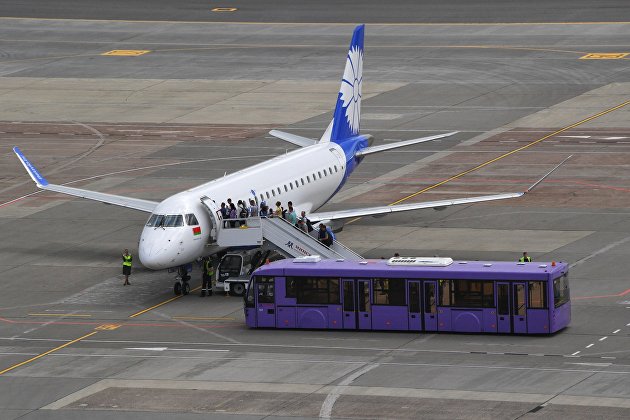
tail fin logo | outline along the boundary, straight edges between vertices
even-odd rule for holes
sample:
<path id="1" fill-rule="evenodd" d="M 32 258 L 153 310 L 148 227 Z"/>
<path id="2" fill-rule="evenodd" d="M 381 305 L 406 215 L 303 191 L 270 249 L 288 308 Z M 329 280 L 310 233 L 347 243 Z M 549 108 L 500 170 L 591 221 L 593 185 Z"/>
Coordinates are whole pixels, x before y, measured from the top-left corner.
<path id="1" fill-rule="evenodd" d="M 347 59 L 340 91 L 340 98 L 343 102 L 342 106 L 345 110 L 345 116 L 351 132 L 356 135 L 359 131 L 362 88 L 363 54 L 363 50 L 356 45 L 352 45 L 348 53 Z"/>

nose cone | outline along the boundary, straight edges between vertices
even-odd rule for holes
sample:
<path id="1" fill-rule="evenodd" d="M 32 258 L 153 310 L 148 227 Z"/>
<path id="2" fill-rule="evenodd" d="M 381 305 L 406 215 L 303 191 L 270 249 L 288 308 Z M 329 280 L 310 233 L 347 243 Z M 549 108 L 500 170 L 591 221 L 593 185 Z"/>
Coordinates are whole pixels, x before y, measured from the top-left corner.
<path id="1" fill-rule="evenodd" d="M 138 251 L 140 262 L 147 268 L 154 270 L 164 269 L 173 266 L 169 264 L 169 259 L 167 255 L 168 247 L 160 236 L 162 236 L 153 229 L 149 229 L 145 228 L 142 233 L 140 238 Z"/>

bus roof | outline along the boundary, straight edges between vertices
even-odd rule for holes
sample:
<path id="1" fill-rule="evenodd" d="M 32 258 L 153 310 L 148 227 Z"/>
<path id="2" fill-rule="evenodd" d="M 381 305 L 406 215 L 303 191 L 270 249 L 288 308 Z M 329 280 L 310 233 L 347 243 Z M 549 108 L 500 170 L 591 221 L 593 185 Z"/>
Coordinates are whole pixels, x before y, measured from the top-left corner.
<path id="1" fill-rule="evenodd" d="M 536 262 L 524 263 L 500 261 L 454 261 L 450 264 L 432 265 L 387 265 L 390 260 L 380 259 L 370 259 L 358 261 L 334 260 L 311 258 L 311 262 L 301 261 L 294 259 L 281 260 L 262 266 L 255 271 L 254 275 L 314 276 L 333 277 L 360 278 L 372 277 L 393 278 L 475 279 L 484 280 L 543 280 L 560 276 L 568 271 L 568 263 Z"/>

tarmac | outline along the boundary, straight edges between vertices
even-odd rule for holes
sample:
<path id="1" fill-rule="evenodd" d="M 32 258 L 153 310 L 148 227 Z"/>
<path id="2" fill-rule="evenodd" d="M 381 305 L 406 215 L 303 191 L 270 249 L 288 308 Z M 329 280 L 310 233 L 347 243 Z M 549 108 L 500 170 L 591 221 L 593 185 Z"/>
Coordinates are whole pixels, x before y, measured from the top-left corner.
<path id="1" fill-rule="evenodd" d="M 352 26 L 330 18 L 330 11 L 290 14 L 291 6 L 277 1 L 265 11 L 280 10 L 275 20 L 253 19 L 257 7 L 246 1 L 231 2 L 235 15 L 196 19 L 197 2 L 168 18 L 169 6 L 143 11 L 141 1 L 129 2 L 130 17 L 123 21 L 116 4 L 73 10 L 64 2 L 54 11 L 33 0 L 27 4 L 44 7 L 29 15 L 23 6 L 0 6 L 0 152 L 0 283 L 0 419 L 182 419 L 379 418 L 406 419 L 626 418 L 630 402 L 630 138 L 630 51 L 630 24 L 613 20 L 628 8 L 618 0 L 600 8 L 577 1 L 574 15 L 564 14 L 547 1 L 531 13 L 494 9 L 494 2 L 480 2 L 480 10 L 439 8 L 419 19 L 426 2 L 402 4 L 411 12 L 362 10 L 356 13 L 367 22 L 362 132 L 374 134 L 377 144 L 458 130 L 454 137 L 368 157 L 324 210 L 523 191 L 568 155 L 574 157 L 535 190 L 518 199 L 354 220 L 346 225 L 337 239 L 369 258 L 436 255 L 468 260 L 515 260 L 525 250 L 537 261 L 569 261 L 573 310 L 571 326 L 552 336 L 527 336 L 246 329 L 240 298 L 172 296 L 173 273 L 148 271 L 136 263 L 130 285 L 123 288 L 119 253 L 128 247 L 134 254 L 146 214 L 36 190 L 10 149 L 16 144 L 51 182 L 154 200 L 286 152 L 294 147 L 267 134 L 273 127 L 318 139 L 330 119 Z M 145 51 L 140 55 L 101 55 L 116 50 Z M 199 287 L 200 273 L 195 271 L 192 286 Z"/>

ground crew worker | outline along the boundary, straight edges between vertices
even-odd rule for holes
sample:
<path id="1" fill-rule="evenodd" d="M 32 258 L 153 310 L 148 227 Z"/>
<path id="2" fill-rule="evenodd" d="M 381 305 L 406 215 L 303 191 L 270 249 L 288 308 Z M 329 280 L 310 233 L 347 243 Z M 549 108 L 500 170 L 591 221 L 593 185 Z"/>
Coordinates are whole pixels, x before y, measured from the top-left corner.
<path id="1" fill-rule="evenodd" d="M 213 286 L 214 268 L 210 257 L 203 257 L 202 287 L 200 297 L 204 297 L 207 291 L 208 296 L 213 296 Z"/>
<path id="2" fill-rule="evenodd" d="M 130 274 L 131 274 L 132 260 L 132 255 L 130 254 L 129 253 L 128 249 L 125 249 L 122 255 L 122 270 L 123 274 L 125 277 L 125 281 L 123 285 L 130 285 L 130 283 L 128 279 Z"/>
<path id="3" fill-rule="evenodd" d="M 532 258 L 528 256 L 527 252 L 523 252 L 523 256 L 519 259 L 519 262 L 532 262 Z"/>

